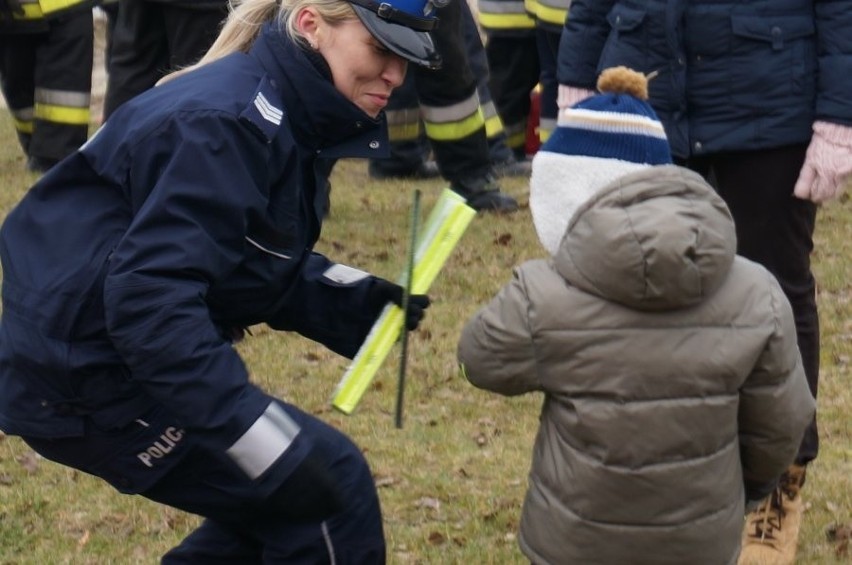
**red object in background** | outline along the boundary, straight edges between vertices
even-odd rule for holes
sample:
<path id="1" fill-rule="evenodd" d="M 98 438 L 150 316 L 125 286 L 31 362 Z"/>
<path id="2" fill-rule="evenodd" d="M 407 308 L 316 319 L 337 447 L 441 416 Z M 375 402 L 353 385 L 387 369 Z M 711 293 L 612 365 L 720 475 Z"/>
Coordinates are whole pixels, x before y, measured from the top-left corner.
<path id="1" fill-rule="evenodd" d="M 530 110 L 527 122 L 526 136 L 525 141 L 525 151 L 528 156 L 532 156 L 537 152 L 541 145 L 538 132 L 540 109 L 540 89 L 538 86 L 530 92 Z"/>

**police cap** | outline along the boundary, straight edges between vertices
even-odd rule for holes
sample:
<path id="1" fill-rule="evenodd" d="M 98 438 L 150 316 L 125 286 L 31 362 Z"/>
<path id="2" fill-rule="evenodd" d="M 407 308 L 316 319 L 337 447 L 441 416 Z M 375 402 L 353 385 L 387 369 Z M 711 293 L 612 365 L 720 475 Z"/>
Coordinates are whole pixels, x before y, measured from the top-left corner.
<path id="1" fill-rule="evenodd" d="M 437 26 L 438 21 L 432 0 L 347 0 L 363 24 L 375 38 L 391 51 L 409 61 L 432 69 L 440 67 L 440 59 L 429 32 Z"/>

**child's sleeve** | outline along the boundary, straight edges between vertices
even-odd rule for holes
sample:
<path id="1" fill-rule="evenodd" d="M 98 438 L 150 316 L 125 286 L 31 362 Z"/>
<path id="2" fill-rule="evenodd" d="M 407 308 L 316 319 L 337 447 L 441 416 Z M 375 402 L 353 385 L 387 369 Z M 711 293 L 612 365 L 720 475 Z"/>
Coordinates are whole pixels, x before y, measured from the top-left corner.
<path id="1" fill-rule="evenodd" d="M 516 269 L 513 279 L 485 306 L 468 321 L 461 334 L 457 354 L 463 375 L 476 387 L 507 395 L 516 395 L 541 389 L 537 375 L 533 339 L 529 322 L 529 300 L 522 278 Z"/>
<path id="2" fill-rule="evenodd" d="M 790 305 L 774 278 L 767 273 L 775 312 L 776 327 L 751 374 L 740 389 L 739 430 L 743 472 L 747 485 L 773 483 L 794 459 L 805 430 L 812 420 L 815 409 L 815 401 L 808 387 L 796 341 L 795 323 Z"/>

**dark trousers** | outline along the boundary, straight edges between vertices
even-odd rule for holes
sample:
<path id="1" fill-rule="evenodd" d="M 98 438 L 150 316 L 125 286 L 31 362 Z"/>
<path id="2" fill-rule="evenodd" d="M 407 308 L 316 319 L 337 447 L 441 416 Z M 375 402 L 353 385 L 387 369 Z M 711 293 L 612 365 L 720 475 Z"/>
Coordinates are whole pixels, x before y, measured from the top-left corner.
<path id="1" fill-rule="evenodd" d="M 158 408 L 120 429 L 103 429 L 92 419 L 87 419 L 85 437 L 51 439 L 22 438 L 37 452 L 46 458 L 100 477 L 122 492 L 133 492 L 152 500 L 206 518 L 200 526 L 163 557 L 162 563 L 246 564 L 277 563 L 313 565 L 334 563 L 340 565 L 382 565 L 387 560 L 380 504 L 370 469 L 358 447 L 344 434 L 318 419 L 284 403 L 279 403 L 301 427 L 301 434 L 310 437 L 316 452 L 325 465 L 324 469 L 339 486 L 344 509 L 322 521 L 297 522 L 284 517 L 280 505 L 291 503 L 287 510 L 298 507 L 299 501 L 287 499 L 274 503 L 259 493 L 258 486 L 221 453 L 213 453 L 201 445 L 191 433 L 169 442 L 158 434 L 170 425 L 179 426 L 171 415 Z M 149 459 L 154 468 L 141 463 L 138 455 L 153 443 L 161 447 L 157 459 Z"/>
<path id="2" fill-rule="evenodd" d="M 471 10 L 465 2 L 451 1 L 448 5 L 436 10 L 441 23 L 432 33 L 436 48 L 442 59 L 442 67 L 436 71 L 413 65 L 408 70 L 414 74 L 415 86 L 420 103 L 434 107 L 450 107 L 470 97 L 477 91 L 477 80 L 470 66 L 464 32 L 465 10 Z M 441 174 L 446 179 L 451 181 L 485 176 L 492 169 L 484 125 L 471 134 L 451 140 L 430 140 L 432 149 Z"/>
<path id="3" fill-rule="evenodd" d="M 88 108 L 91 85 L 93 53 L 93 21 L 90 9 L 57 16 L 49 22 L 48 31 L 30 34 L 12 34 L 0 36 L 0 75 L 3 93 L 14 117 L 19 140 L 26 155 L 49 162 L 57 162 L 73 152 L 87 140 L 89 124 Z M 76 118 L 70 120 L 65 116 L 51 112 L 42 115 L 36 108 L 36 89 L 55 92 L 74 97 L 72 101 L 50 100 L 52 104 L 75 107 L 80 110 Z"/>
<path id="4" fill-rule="evenodd" d="M 108 118 L 121 104 L 150 88 L 166 74 L 181 67 L 190 65 L 200 59 L 218 35 L 221 23 L 227 15 L 227 0 L 223 0 L 220 6 L 211 8 L 194 8 L 145 0 L 120 0 L 116 22 L 111 37 L 109 59 L 109 75 L 104 106 L 104 119 Z"/>
<path id="5" fill-rule="evenodd" d="M 558 114 L 557 98 L 558 94 L 557 64 L 560 36 L 560 32 L 556 32 L 544 27 L 537 27 L 536 34 L 539 62 L 541 70 L 540 75 L 541 92 L 540 97 L 540 127 L 547 129 L 547 136 L 555 130 Z"/>
<path id="6" fill-rule="evenodd" d="M 531 29 L 530 32 L 522 35 L 508 35 L 493 33 L 489 35 L 486 45 L 486 51 L 490 75 L 489 86 L 495 105 L 507 129 L 519 127 L 524 130 L 531 106 L 530 94 L 539 81 L 539 58 L 535 34 Z"/>
<path id="7" fill-rule="evenodd" d="M 819 339 L 819 322 L 815 295 L 816 283 L 811 271 L 810 256 L 812 250 L 817 208 L 815 204 L 793 197 L 792 192 L 804 160 L 807 144 L 765 150 L 723 153 L 689 158 L 681 163 L 705 176 L 727 203 L 735 220 L 739 254 L 762 265 L 775 275 L 792 306 L 796 323 L 798 343 L 811 392 L 816 397 L 818 386 L 820 344 Z M 795 462 L 804 464 L 816 458 L 819 446 L 817 425 L 815 419 L 807 430 Z"/>

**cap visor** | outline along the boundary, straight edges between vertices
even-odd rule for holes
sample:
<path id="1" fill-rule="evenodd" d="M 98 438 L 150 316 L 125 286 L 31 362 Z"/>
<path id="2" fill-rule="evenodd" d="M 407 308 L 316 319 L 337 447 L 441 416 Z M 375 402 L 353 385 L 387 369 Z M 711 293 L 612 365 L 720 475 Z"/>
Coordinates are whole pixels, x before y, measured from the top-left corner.
<path id="1" fill-rule="evenodd" d="M 389 22 L 381 18 L 377 14 L 366 8 L 355 4 L 351 4 L 357 16 L 372 35 L 388 49 L 407 60 L 417 64 L 431 68 L 436 68 L 440 66 L 440 60 L 431 37 L 428 32 L 414 30 L 405 26 Z"/>

